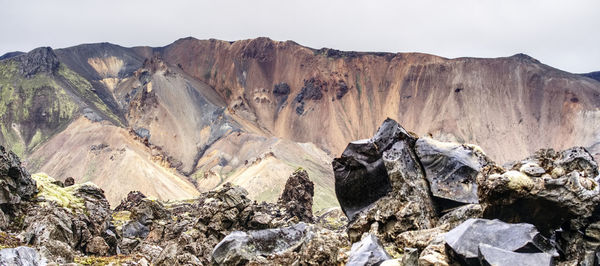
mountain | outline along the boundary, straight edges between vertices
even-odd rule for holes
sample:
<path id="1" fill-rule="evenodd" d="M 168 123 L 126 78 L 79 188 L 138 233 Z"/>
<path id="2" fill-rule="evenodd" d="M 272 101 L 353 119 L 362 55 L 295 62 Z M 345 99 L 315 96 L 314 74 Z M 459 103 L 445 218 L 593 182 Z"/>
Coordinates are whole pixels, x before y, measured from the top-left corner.
<path id="1" fill-rule="evenodd" d="M 596 71 L 598 72 L 593 72 L 582 74 L 580 75 L 594 79 L 598 81 L 600 81 L 600 71 Z"/>
<path id="2" fill-rule="evenodd" d="M 161 199 L 185 199 L 229 182 L 248 188 L 250 198 L 273 202 L 283 188 L 287 177 L 298 168 L 305 169 L 315 184 L 315 210 L 337 205 L 333 187 L 332 157 L 339 156 L 349 141 L 370 137 L 388 116 L 420 135 L 429 135 L 438 140 L 476 143 L 495 161 L 503 162 L 522 158 L 541 148 L 563 149 L 577 145 L 585 146 L 593 154 L 600 155 L 600 83 L 585 77 L 555 69 L 525 55 L 489 59 L 479 58 L 449 59 L 427 54 L 348 52 L 331 49 L 312 49 L 290 41 L 282 42 L 261 38 L 233 42 L 184 38 L 164 47 L 139 47 L 127 48 L 107 43 L 87 44 L 63 49 L 39 48 L 25 54 L 16 54 L 0 61 L 0 143 L 24 158 L 29 169 L 35 172 L 44 172 L 60 180 L 72 177 L 78 182 L 91 181 L 102 187 L 111 205 L 116 205 L 129 191 L 138 190 L 149 196 Z"/>

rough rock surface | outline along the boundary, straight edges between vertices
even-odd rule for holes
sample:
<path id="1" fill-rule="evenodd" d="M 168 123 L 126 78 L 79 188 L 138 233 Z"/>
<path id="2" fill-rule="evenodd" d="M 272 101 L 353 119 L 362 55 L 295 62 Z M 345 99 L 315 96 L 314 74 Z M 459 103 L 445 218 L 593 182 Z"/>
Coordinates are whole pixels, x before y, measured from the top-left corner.
<path id="1" fill-rule="evenodd" d="M 480 149 L 474 146 L 440 142 L 429 138 L 421 138 L 416 141 L 415 150 L 424 169 L 426 177 L 429 183 L 433 196 L 453 202 L 463 203 L 478 203 L 476 178 L 480 171 L 489 161 Z"/>
<path id="2" fill-rule="evenodd" d="M 559 228 L 564 223 L 573 218 L 589 218 L 600 201 L 600 188 L 596 179 L 598 175 L 597 165 L 590 154 L 583 148 L 577 147 L 559 152 L 552 150 L 540 150 L 533 156 L 513 164 L 507 171 L 498 169 L 492 174 L 478 180 L 480 188 L 479 193 L 484 209 L 484 217 L 497 218 L 510 222 L 525 222 L 532 223 L 546 233 Z"/>
<path id="3" fill-rule="evenodd" d="M 359 265 L 371 266 L 372 265 L 377 265 L 391 258 L 389 254 L 385 251 L 381 243 L 374 234 L 368 234 L 359 242 L 353 244 L 350 253 L 347 264 L 346 265 L 358 266 Z"/>
<path id="4" fill-rule="evenodd" d="M 486 244 L 492 247 L 497 248 L 511 252 L 534 253 L 547 253 L 552 256 L 558 256 L 557 252 L 549 240 L 544 237 L 530 224 L 508 224 L 497 220 L 475 219 L 469 219 L 444 235 L 445 241 L 448 246 L 457 259 L 469 265 L 477 265 L 479 258 L 479 253 L 480 245 Z"/>
<path id="5" fill-rule="evenodd" d="M 336 171 L 336 190 L 342 208 L 325 210 L 313 215 L 311 211 L 314 186 L 304 171 L 297 171 L 290 177 L 278 203 L 258 203 L 249 199 L 246 189 L 226 183 L 193 199 L 177 201 L 163 201 L 150 199 L 138 192 L 131 192 L 115 210 L 110 210 L 103 191 L 91 183 L 76 184 L 66 187 L 45 174 L 19 175 L 23 180 L 5 188 L 9 195 L 21 195 L 19 200 L 1 204 L 0 230 L 0 245 L 9 249 L 24 245 L 30 245 L 41 259 L 54 263 L 145 265 L 207 265 L 211 264 L 290 265 L 377 265 L 455 265 L 459 264 L 484 265 L 522 264 L 530 262 L 567 265 L 594 265 L 600 246 L 600 208 L 598 204 L 598 172 L 596 163 L 585 149 L 577 147 L 559 152 L 543 150 L 522 161 L 510 163 L 501 167 L 492 162 L 475 146 L 434 142 L 427 139 L 419 139 L 392 120 L 387 120 L 372 139 L 349 145 L 350 152 L 332 164 Z M 456 198 L 436 196 L 432 182 L 437 182 L 438 189 L 458 192 Z M 478 188 L 477 203 L 466 204 L 460 197 L 471 196 L 474 187 Z M 418 144 L 429 145 L 428 153 L 418 152 Z M 18 173 L 27 173 L 24 169 L 16 167 Z M 478 184 L 471 184 L 474 176 Z"/>
<path id="6" fill-rule="evenodd" d="M 395 134 L 390 120 L 386 120 L 373 139 L 351 143 L 346 151 L 351 150 L 333 163 L 336 174 L 336 189 L 341 205 L 349 219 L 347 233 L 351 242 L 356 242 L 369 233 L 376 235 L 390 252 L 402 253 L 404 248 L 416 248 L 420 253 L 418 261 L 423 265 L 449 265 L 468 262 L 477 266 L 480 262 L 478 243 L 487 243 L 507 254 L 529 252 L 548 253 L 532 255 L 531 260 L 538 258 L 548 263 L 548 256 L 561 263 L 574 262 L 592 264 L 597 250 L 600 246 L 600 217 L 598 175 L 597 165 L 593 158 L 584 148 L 576 147 L 559 152 L 551 150 L 542 150 L 522 161 L 509 163 L 502 167 L 487 158 L 481 149 L 474 145 L 439 142 L 428 138 L 418 138 L 411 136 L 411 141 L 399 141 L 381 136 Z M 372 191 L 367 182 L 372 181 L 365 166 L 351 168 L 349 163 L 369 159 L 371 163 L 378 161 L 380 152 L 387 176 L 379 185 L 390 189 L 387 193 L 372 194 L 370 198 L 356 192 L 343 194 L 361 186 L 363 192 Z M 497 220 L 488 222 L 496 225 L 490 228 L 504 232 L 489 232 L 480 228 L 469 228 L 474 224 L 479 225 L 483 220 L 473 219 L 482 217 L 520 224 L 509 225 Z M 466 245 L 473 243 L 466 255 L 451 249 L 454 244 Z M 497 250 L 489 250 L 484 261 L 493 260 Z M 468 232 L 483 231 L 472 236 L 456 232 L 468 227 Z M 523 243 L 520 247 L 503 246 L 500 242 L 516 244 L 520 238 Z M 370 166 L 371 174 L 375 168 Z M 457 239 L 447 238 L 453 235 Z"/>
<path id="7" fill-rule="evenodd" d="M 35 180 L 31 179 L 29 174 L 21 165 L 19 158 L 12 152 L 6 151 L 4 147 L 0 146 L 0 206 L 2 206 L 3 211 L 6 211 L 7 204 L 17 204 L 23 199 L 29 199 L 37 192 Z"/>
<path id="8" fill-rule="evenodd" d="M 307 240 L 310 229 L 306 223 L 299 223 L 292 226 L 273 229 L 268 229 L 245 232 L 239 231 L 235 231 L 226 236 L 223 240 L 216 245 L 212 253 L 213 263 L 220 264 L 236 265 L 245 264 L 249 262 L 266 262 L 266 256 L 273 254 L 290 252 L 302 245 Z"/>
<path id="9" fill-rule="evenodd" d="M 480 244 L 478 248 L 478 260 L 481 266 L 482 265 L 510 266 L 514 265 L 531 266 L 553 265 L 553 257 L 547 253 L 520 253 L 509 251 L 486 244 Z"/>
<path id="10" fill-rule="evenodd" d="M 399 233 L 409 230 L 416 230 L 429 228 L 435 225 L 436 209 L 431 199 L 428 186 L 414 150 L 415 138 L 393 120 L 387 119 L 372 139 L 351 143 L 341 157 L 334 160 L 333 165 L 336 178 L 336 192 L 341 206 L 350 220 L 348 232 L 351 241 L 355 242 L 361 239 L 362 234 L 371 231 L 387 241 L 391 241 Z"/>
<path id="11" fill-rule="evenodd" d="M 278 204 L 285 206 L 289 215 L 298 217 L 299 220 L 307 222 L 313 222 L 313 217 L 312 210 L 314 191 L 314 185 L 312 181 L 310 181 L 308 174 L 305 170 L 299 169 L 290 176 L 287 181 L 283 192 L 278 200 Z"/>
<path id="12" fill-rule="evenodd" d="M 34 249 L 30 247 L 20 246 L 22 247 L 0 249 L 0 265 L 8 265 L 31 266 L 41 266 L 46 265 L 46 260 Z"/>

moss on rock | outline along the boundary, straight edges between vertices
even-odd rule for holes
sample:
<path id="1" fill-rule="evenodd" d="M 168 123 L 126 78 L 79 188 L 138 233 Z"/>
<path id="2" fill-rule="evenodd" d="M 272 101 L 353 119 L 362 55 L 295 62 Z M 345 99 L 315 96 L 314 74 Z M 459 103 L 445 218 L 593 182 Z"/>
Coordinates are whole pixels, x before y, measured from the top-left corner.
<path id="1" fill-rule="evenodd" d="M 80 210 L 85 211 L 84 199 L 81 198 L 75 195 L 76 191 L 83 186 L 96 186 L 94 183 L 88 182 L 67 187 L 61 187 L 55 184 L 56 180 L 44 173 L 37 173 L 32 175 L 32 178 L 36 181 L 39 192 L 36 197 L 44 199 L 43 204 L 47 204 L 47 201 L 51 201 L 62 207 L 73 211 Z"/>

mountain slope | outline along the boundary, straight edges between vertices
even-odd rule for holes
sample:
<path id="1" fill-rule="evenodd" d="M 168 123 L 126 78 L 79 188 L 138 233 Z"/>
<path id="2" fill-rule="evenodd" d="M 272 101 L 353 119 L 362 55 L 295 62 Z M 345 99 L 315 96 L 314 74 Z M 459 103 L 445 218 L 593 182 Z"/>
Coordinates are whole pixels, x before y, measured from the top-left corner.
<path id="1" fill-rule="evenodd" d="M 333 190 L 332 157 L 339 155 L 349 141 L 370 137 L 387 117 L 393 118 L 420 135 L 430 135 L 437 139 L 477 143 L 497 162 L 521 158 L 540 148 L 550 147 L 561 149 L 577 145 L 586 146 L 593 153 L 600 156 L 600 82 L 549 67 L 526 55 L 492 59 L 470 58 L 448 59 L 426 54 L 346 52 L 329 49 L 311 49 L 290 41 L 280 42 L 264 38 L 232 42 L 186 38 L 164 47 L 140 47 L 128 48 L 106 43 L 88 44 L 62 49 L 39 48 L 26 54 L 16 54 L 0 61 L 0 142 L 24 157 L 32 169 L 46 172 L 60 180 L 72 176 L 77 182 L 92 181 L 104 189 L 111 204 L 117 203 L 131 190 L 141 190 L 144 194 L 162 199 L 183 198 L 232 182 L 248 189 L 251 197 L 258 200 L 275 201 L 288 176 L 299 167 L 306 169 L 315 184 L 315 209 L 337 206 Z"/>
<path id="2" fill-rule="evenodd" d="M 315 50 L 289 42 L 278 42 L 263 38 L 233 42 L 186 38 L 177 41 L 161 50 L 164 61 L 178 66 L 191 75 L 213 86 L 227 101 L 229 107 L 276 136 L 303 142 L 312 142 L 338 155 L 348 141 L 368 137 L 387 116 L 393 118 L 420 134 L 431 134 L 435 137 L 479 144 L 494 158 L 500 161 L 520 158 L 542 147 L 553 147 L 559 149 L 578 144 L 591 147 L 600 141 L 595 132 L 600 131 L 597 121 L 600 104 L 600 85 L 587 79 L 549 67 L 523 54 L 505 58 L 487 59 L 465 58 L 447 59 L 425 54 L 401 54 L 345 52 L 328 49 Z M 510 150 L 498 140 L 508 141 L 517 148 Z M 280 90 L 282 83 L 288 89 Z"/>

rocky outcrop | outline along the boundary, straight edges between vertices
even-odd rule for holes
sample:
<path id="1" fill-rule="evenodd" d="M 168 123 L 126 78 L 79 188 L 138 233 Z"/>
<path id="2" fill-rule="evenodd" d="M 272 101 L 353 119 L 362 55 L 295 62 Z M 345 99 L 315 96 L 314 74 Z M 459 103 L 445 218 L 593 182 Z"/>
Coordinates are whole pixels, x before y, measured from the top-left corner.
<path id="1" fill-rule="evenodd" d="M 19 73 L 25 77 L 28 78 L 32 77 L 38 73 L 42 73 L 53 74 L 58 68 L 60 63 L 57 57 L 52 48 L 48 47 L 41 47 L 33 50 L 26 54 L 20 55 L 13 58 L 15 60 L 19 63 Z"/>
<path id="2" fill-rule="evenodd" d="M 347 232 L 351 242 L 356 242 L 369 233 L 376 235 L 387 249 L 399 252 L 407 248 L 416 248 L 420 253 L 418 261 L 420 265 L 450 265 L 456 262 L 471 265 L 508 265 L 515 260 L 508 257 L 521 258 L 523 263 L 538 262 L 548 265 L 556 261 L 568 263 L 578 262 L 592 264 L 600 242 L 598 222 L 600 218 L 598 175 L 597 165 L 593 158 L 584 148 L 576 147 L 562 151 L 542 150 L 522 161 L 509 163 L 502 167 L 487 158 L 481 149 L 474 145 L 438 142 L 429 138 L 411 137 L 410 141 L 394 141 L 395 128 L 393 120 L 387 120 L 372 139 L 350 144 L 346 154 L 334 161 L 336 177 L 336 189 L 341 206 L 354 212 L 346 210 L 349 221 Z M 384 161 L 385 173 L 377 176 L 389 191 L 376 195 L 375 199 L 366 197 L 353 188 L 364 187 L 363 193 L 368 191 L 369 173 L 364 166 L 349 168 L 350 162 L 376 162 L 380 157 Z M 499 220 L 477 219 L 482 217 Z"/>
<path id="3" fill-rule="evenodd" d="M 26 205 L 23 216 L 21 238 L 24 243 L 38 247 L 47 258 L 62 262 L 68 262 L 73 259 L 75 253 L 80 252 L 101 255 L 110 255 L 108 246 L 104 237 L 110 229 L 111 211 L 102 190 L 90 183 L 79 184 L 64 188 L 54 185 L 54 179 L 42 174 L 37 174 L 32 177 L 36 180 L 40 192 L 36 197 L 36 201 Z"/>
<path id="4" fill-rule="evenodd" d="M 564 223 L 574 218 L 589 218 L 600 201 L 600 189 L 596 179 L 598 175 L 597 164 L 586 150 L 580 147 L 576 147 L 559 152 L 552 150 L 540 150 L 533 156 L 518 162 L 510 164 L 506 170 L 498 170 L 494 173 L 479 180 L 480 188 L 479 193 L 484 209 L 484 216 L 496 218 L 512 222 L 527 222 L 535 225 L 546 233 L 558 228 Z"/>
<path id="5" fill-rule="evenodd" d="M 313 217 L 312 210 L 314 191 L 314 183 L 310 180 L 307 172 L 303 169 L 299 169 L 290 176 L 287 181 L 283 192 L 279 198 L 278 204 L 285 206 L 288 213 L 288 215 L 298 217 L 299 221 L 313 222 Z"/>
<path id="6" fill-rule="evenodd" d="M 30 178 L 30 174 L 22 167 L 20 159 L 11 151 L 6 151 L 4 147 L 0 145 L 0 206 L 5 213 L 10 206 L 19 203 L 23 200 L 27 200 L 34 196 L 37 191 L 36 184 L 34 180 Z"/>

